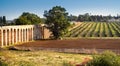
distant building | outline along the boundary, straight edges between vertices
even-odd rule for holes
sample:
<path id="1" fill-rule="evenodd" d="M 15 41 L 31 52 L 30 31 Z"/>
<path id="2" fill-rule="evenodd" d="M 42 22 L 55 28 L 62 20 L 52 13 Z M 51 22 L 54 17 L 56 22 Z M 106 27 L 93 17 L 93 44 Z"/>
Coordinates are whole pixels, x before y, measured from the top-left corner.
<path id="1" fill-rule="evenodd" d="M 108 22 L 120 22 L 120 18 L 117 19 L 113 18 L 111 19 L 109 19 Z"/>
<path id="2" fill-rule="evenodd" d="M 15 21 L 13 20 L 9 20 L 5 21 L 9 24 L 9 23 L 13 23 Z"/>
<path id="3" fill-rule="evenodd" d="M 119 17 L 116 21 L 116 22 L 120 22 L 120 18 Z"/>

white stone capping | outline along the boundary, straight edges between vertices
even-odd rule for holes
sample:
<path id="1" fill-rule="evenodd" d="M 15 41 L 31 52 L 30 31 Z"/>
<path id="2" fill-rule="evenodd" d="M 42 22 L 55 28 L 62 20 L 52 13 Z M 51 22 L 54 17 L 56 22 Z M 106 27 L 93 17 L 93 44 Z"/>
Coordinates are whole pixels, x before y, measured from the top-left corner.
<path id="1" fill-rule="evenodd" d="M 17 25 L 13 26 L 4 26 L 0 27 L 0 29 L 11 29 L 9 28 L 13 29 L 17 29 L 24 28 L 22 29 L 29 28 L 33 28 L 35 26 L 33 25 Z"/>

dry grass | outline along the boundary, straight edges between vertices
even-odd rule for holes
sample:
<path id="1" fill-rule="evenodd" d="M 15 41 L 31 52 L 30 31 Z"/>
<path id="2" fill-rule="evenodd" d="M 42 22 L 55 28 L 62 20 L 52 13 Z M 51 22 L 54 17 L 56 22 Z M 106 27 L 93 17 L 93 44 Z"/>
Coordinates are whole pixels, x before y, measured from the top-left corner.
<path id="1" fill-rule="evenodd" d="M 73 66 L 77 64 L 79 64 L 86 58 L 93 58 L 89 55 L 74 54 L 66 53 L 62 53 L 47 51 L 11 51 L 7 50 L 5 51 L 1 51 L 0 54 L 0 61 L 2 61 L 8 64 L 8 66 L 69 66 L 66 64 L 69 64 Z"/>

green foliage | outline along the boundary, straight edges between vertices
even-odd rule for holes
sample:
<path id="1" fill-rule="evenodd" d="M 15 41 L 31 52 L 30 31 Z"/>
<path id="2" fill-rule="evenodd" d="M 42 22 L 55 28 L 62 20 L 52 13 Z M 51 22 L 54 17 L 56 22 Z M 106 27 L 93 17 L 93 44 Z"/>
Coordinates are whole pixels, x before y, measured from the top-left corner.
<path id="1" fill-rule="evenodd" d="M 106 51 L 100 55 L 96 55 L 93 57 L 93 61 L 92 59 L 91 61 L 87 63 L 87 66 L 120 66 L 120 58 L 114 53 L 110 51 Z"/>
<path id="2" fill-rule="evenodd" d="M 6 17 L 4 15 L 3 18 L 3 24 L 6 25 L 7 25 L 6 21 Z"/>
<path id="3" fill-rule="evenodd" d="M 8 66 L 6 63 L 0 60 L 0 66 Z"/>
<path id="4" fill-rule="evenodd" d="M 65 61 L 63 61 L 63 65 L 61 66 L 73 66 L 73 65 Z"/>
<path id="5" fill-rule="evenodd" d="M 64 36 L 64 33 L 65 35 L 68 30 L 69 25 L 70 27 L 70 23 L 68 21 L 68 12 L 67 14 L 66 9 L 60 6 L 56 6 L 54 7 L 48 11 L 46 11 L 45 10 L 44 15 L 46 18 L 46 22 L 47 26 L 53 34 L 55 39 L 56 39 L 60 38 Z"/>
<path id="6" fill-rule="evenodd" d="M 25 61 L 19 61 L 18 65 L 21 66 L 34 66 L 35 64 L 36 63 L 31 63 L 28 61 L 29 62 Z"/>
<path id="7" fill-rule="evenodd" d="M 7 25 L 6 20 L 6 16 L 1 16 L 0 19 L 0 26 L 4 26 Z"/>
<path id="8" fill-rule="evenodd" d="M 72 15 L 68 16 L 68 20 L 71 21 L 77 21 L 77 16 L 75 16 L 71 14 Z"/>
<path id="9" fill-rule="evenodd" d="M 98 22 L 107 22 L 111 19 L 113 19 L 111 18 L 115 19 L 117 18 L 110 15 L 108 16 L 96 15 L 92 15 L 88 13 L 84 13 L 86 14 L 81 14 L 77 17 L 77 21 L 84 22 L 84 21 L 88 21 L 89 23 L 89 21 Z"/>
<path id="10" fill-rule="evenodd" d="M 37 24 L 41 23 L 41 21 L 40 17 L 39 17 L 36 15 L 32 13 L 26 12 L 24 12 L 19 18 L 15 20 L 15 24 L 18 25 L 24 25 Z"/>

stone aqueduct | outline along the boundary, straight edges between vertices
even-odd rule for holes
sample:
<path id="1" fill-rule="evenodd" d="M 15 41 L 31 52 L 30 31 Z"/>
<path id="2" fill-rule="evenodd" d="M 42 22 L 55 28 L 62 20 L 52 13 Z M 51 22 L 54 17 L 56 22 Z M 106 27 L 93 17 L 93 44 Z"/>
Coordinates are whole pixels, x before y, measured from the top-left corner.
<path id="1" fill-rule="evenodd" d="M 50 35 L 49 30 L 42 26 L 36 25 L 19 25 L 15 26 L 1 26 L 0 29 L 0 47 L 5 47 L 10 46 L 21 43 L 26 42 L 27 42 L 39 39 L 44 39 L 49 38 Z"/>

